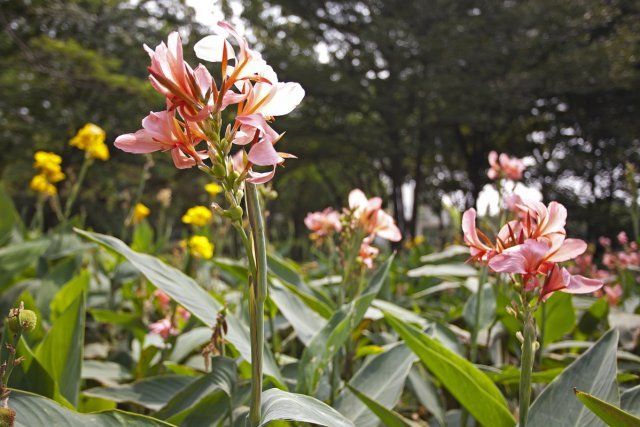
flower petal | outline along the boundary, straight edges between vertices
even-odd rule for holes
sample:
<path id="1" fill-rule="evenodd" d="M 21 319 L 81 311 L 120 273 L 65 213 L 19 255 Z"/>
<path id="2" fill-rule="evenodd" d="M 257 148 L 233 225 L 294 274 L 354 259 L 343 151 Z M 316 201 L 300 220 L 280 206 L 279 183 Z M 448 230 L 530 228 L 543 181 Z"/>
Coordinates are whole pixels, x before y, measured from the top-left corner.
<path id="1" fill-rule="evenodd" d="M 233 48 L 224 35 L 209 35 L 197 42 L 194 47 L 195 54 L 200 59 L 211 62 L 221 62 L 223 57 L 223 49 L 227 48 L 227 58 L 231 59 L 235 58 L 235 54 Z"/>
<path id="2" fill-rule="evenodd" d="M 119 149 L 126 152 L 138 154 L 155 152 L 163 149 L 162 145 L 153 140 L 147 132 L 143 129 L 142 129 L 133 134 L 129 133 L 129 134 L 120 135 L 115 141 L 114 145 Z"/>

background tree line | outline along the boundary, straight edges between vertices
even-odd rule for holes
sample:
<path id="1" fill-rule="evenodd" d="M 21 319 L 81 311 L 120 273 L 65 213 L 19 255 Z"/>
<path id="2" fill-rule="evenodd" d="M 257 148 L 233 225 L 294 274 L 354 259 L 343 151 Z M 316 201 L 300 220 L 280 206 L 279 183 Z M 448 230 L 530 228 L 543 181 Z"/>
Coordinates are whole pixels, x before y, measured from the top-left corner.
<path id="1" fill-rule="evenodd" d="M 371 193 L 385 194 L 405 235 L 418 235 L 417 220 L 424 205 L 439 213 L 443 196 L 452 195 L 462 205 L 471 206 L 486 183 L 487 155 L 491 150 L 535 158 L 535 165 L 526 172 L 526 182 L 538 184 L 546 199 L 560 200 L 570 209 L 576 230 L 590 239 L 631 227 L 624 205 L 629 196 L 624 177 L 624 162 L 638 162 L 640 143 L 640 2 L 632 0 L 555 2 L 551 0 L 399 1 L 242 0 L 242 19 L 280 73 L 280 81 L 298 80 L 308 93 L 299 111 L 284 121 L 286 150 L 299 156 L 275 182 L 280 197 L 271 214 L 278 240 L 304 236 L 303 215 L 328 205 L 341 206 L 350 188 L 360 187 Z M 26 190 L 32 153 L 37 149 L 61 150 L 68 162 L 81 155 L 66 147 L 66 140 L 87 120 L 102 125 L 112 139 L 122 132 L 135 130 L 150 98 L 162 104 L 144 80 L 148 58 L 140 45 L 159 43 L 172 28 L 179 28 L 192 45 L 207 29 L 194 21 L 194 12 L 179 1 L 142 1 L 135 5 L 125 1 L 36 1 L 2 0 L 0 10 L 0 91 L 1 173 L 25 210 L 33 200 Z M 112 150 L 115 160 L 92 170 L 94 191 L 86 191 L 81 202 L 87 208 L 89 223 L 99 229 L 119 228 L 123 217 L 116 215 L 139 179 L 141 161 Z M 207 200 L 189 172 L 176 172 L 168 162 L 158 161 L 154 167 L 163 169 L 147 185 L 151 205 L 155 191 L 166 186 L 174 189 L 174 211 L 179 214 L 197 194 Z M 92 218 L 90 212 L 97 205 L 115 215 Z M 410 183 L 413 197 L 403 197 L 403 187 Z M 228 1 L 218 5 L 226 12 L 232 11 Z"/>

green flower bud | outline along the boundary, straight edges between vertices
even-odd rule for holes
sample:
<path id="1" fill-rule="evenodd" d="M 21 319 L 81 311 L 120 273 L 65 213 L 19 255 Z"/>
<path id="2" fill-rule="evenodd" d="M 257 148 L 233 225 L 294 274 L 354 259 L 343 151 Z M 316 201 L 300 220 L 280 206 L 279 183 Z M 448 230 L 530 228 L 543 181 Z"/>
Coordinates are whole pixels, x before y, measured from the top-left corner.
<path id="1" fill-rule="evenodd" d="M 21 309 L 17 314 L 12 310 L 7 318 L 8 324 L 10 330 L 15 333 L 22 332 L 29 332 L 35 329 L 37 322 L 37 316 L 34 311 L 29 310 Z"/>
<path id="2" fill-rule="evenodd" d="M 6 407 L 0 407 L 0 427 L 13 427 L 14 425 L 16 413 L 13 409 Z"/>
<path id="3" fill-rule="evenodd" d="M 233 220 L 241 220 L 243 215 L 243 209 L 239 206 L 237 206 L 225 211 L 223 214 L 224 216 Z"/>
<path id="4" fill-rule="evenodd" d="M 224 165 L 220 163 L 216 162 L 213 166 L 212 170 L 215 177 L 222 180 L 225 176 L 226 174 L 226 170 Z"/>

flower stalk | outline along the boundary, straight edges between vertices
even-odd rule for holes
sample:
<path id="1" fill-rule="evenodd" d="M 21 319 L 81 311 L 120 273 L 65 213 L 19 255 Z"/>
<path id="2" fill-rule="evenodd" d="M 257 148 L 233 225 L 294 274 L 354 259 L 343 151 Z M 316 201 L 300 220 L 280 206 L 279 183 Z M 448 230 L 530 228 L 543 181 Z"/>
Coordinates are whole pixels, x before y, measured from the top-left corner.
<path id="1" fill-rule="evenodd" d="M 252 372 L 249 421 L 252 427 L 259 425 L 261 420 L 262 370 L 262 365 L 264 342 L 264 306 L 267 290 L 267 267 L 266 238 L 264 224 L 257 187 L 253 183 L 246 182 L 246 198 L 249 222 L 253 239 L 253 258 L 255 262 L 255 269 L 250 280 L 250 294 L 249 299 L 250 319 L 251 355 Z"/>
<path id="2" fill-rule="evenodd" d="M 94 160 L 93 158 L 87 155 L 84 159 L 79 173 L 78 178 L 72 189 L 71 193 L 65 204 L 65 207 L 63 215 L 65 220 L 68 219 L 71 213 L 74 203 L 77 198 L 80 189 L 86 176 L 89 167 L 93 164 Z"/>
<path id="3" fill-rule="evenodd" d="M 520 382 L 519 395 L 519 426 L 526 427 L 531 395 L 531 382 L 535 351 L 537 346 L 536 339 L 536 335 L 535 320 L 531 309 L 528 304 L 525 304 L 524 311 L 523 336 L 521 362 Z"/>

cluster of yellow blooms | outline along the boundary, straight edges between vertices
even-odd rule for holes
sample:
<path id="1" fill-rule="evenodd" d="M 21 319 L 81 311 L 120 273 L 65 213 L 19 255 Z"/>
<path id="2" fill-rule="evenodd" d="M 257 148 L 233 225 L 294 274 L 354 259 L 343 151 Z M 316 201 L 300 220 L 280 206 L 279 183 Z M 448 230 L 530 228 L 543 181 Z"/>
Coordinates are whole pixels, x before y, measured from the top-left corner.
<path id="1" fill-rule="evenodd" d="M 186 213 L 182 217 L 182 222 L 194 226 L 199 227 L 207 225 L 212 219 L 212 211 L 208 208 L 204 206 L 195 206 L 188 209 Z"/>
<path id="2" fill-rule="evenodd" d="M 188 245 L 190 253 L 195 257 L 199 258 L 208 259 L 213 258 L 214 246 L 209 240 L 206 236 L 198 235 L 193 235 L 189 240 Z"/>
<path id="3" fill-rule="evenodd" d="M 108 160 L 110 156 L 108 148 L 104 142 L 106 137 L 105 130 L 94 124 L 89 123 L 84 125 L 70 141 L 70 145 L 78 148 L 86 152 L 87 157 L 104 161 Z"/>
<path id="4" fill-rule="evenodd" d="M 214 197 L 221 193 L 223 189 L 219 184 L 215 183 L 211 182 L 213 183 L 209 183 L 204 186 L 205 191 L 212 197 Z"/>
<path id="5" fill-rule="evenodd" d="M 134 224 L 138 224 L 150 214 L 150 210 L 148 207 L 141 203 L 137 203 L 134 208 L 133 213 L 132 221 Z"/>
<path id="6" fill-rule="evenodd" d="M 65 176 L 61 169 L 62 160 L 60 156 L 54 153 L 41 151 L 37 151 L 34 156 L 34 162 L 33 167 L 38 170 L 38 174 L 33 177 L 30 183 L 30 188 L 39 193 L 47 196 L 51 196 L 57 194 L 57 189 L 54 184 L 63 180 L 64 180 Z"/>

